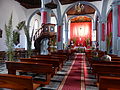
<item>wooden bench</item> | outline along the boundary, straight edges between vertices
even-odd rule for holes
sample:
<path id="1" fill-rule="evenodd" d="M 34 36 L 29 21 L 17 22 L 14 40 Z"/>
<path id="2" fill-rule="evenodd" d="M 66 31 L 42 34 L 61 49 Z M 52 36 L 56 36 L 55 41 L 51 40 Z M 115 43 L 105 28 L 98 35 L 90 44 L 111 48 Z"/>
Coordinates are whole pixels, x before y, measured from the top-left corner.
<path id="1" fill-rule="evenodd" d="M 100 76 L 99 89 L 100 90 L 120 90 L 120 77 L 116 77 L 106 76 Z"/>
<path id="2" fill-rule="evenodd" d="M 92 65 L 95 64 L 102 64 L 105 65 L 103 64 L 114 65 L 112 64 L 116 65 L 120 65 L 120 61 L 109 61 L 97 60 L 89 60 L 90 67 L 92 68 Z"/>
<path id="3" fill-rule="evenodd" d="M 112 57 L 111 60 L 114 61 L 120 61 L 120 57 Z"/>
<path id="4" fill-rule="evenodd" d="M 28 62 L 37 63 L 41 63 L 52 64 L 55 74 L 58 70 L 62 69 L 61 68 L 62 63 L 60 63 L 58 59 L 53 59 L 39 58 L 21 58 L 20 61 L 23 62 Z"/>
<path id="5" fill-rule="evenodd" d="M 119 56 L 113 54 L 109 54 L 108 55 L 112 57 L 110 58 L 114 58 L 115 56 L 115 58 Z"/>
<path id="6" fill-rule="evenodd" d="M 115 65 L 109 64 L 111 65 L 107 64 L 93 64 L 92 67 L 93 67 L 93 71 L 96 73 L 101 74 L 105 74 L 103 73 L 108 74 L 106 73 L 111 74 L 120 74 L 120 65 Z"/>
<path id="7" fill-rule="evenodd" d="M 120 76 L 120 65 L 115 65 L 109 64 L 111 65 L 107 64 L 94 64 L 92 65 L 93 69 L 93 72 L 96 76 L 99 83 L 99 76 L 103 76 L 101 75 L 108 76 L 112 76 L 110 75 L 115 76 Z"/>
<path id="8" fill-rule="evenodd" d="M 66 54 L 65 56 L 57 55 L 38 55 L 34 56 L 31 56 L 31 58 L 49 58 L 54 59 L 58 59 L 63 62 L 65 62 L 67 59 Z"/>
<path id="9" fill-rule="evenodd" d="M 98 64 L 105 65 L 103 64 L 107 65 L 105 64 L 110 65 L 120 65 L 120 61 L 109 61 L 97 60 L 99 61 L 95 60 L 90 60 L 89 63 L 91 64 L 91 68 L 93 64 Z"/>
<path id="10" fill-rule="evenodd" d="M 35 83 L 44 84 L 49 84 L 50 80 L 51 80 L 51 76 L 54 72 L 53 67 L 52 69 L 52 64 L 38 63 L 40 64 L 36 63 L 32 63 L 24 62 L 19 62 L 7 61 L 6 64 L 6 66 L 8 70 L 8 74 L 15 74 L 16 76 L 16 71 L 29 72 L 41 74 L 41 73 L 46 75 L 46 81 L 34 81 Z"/>
<path id="11" fill-rule="evenodd" d="M 57 57 L 61 58 L 65 61 L 69 60 L 71 54 L 66 54 L 62 53 L 64 54 L 58 53 L 52 53 L 51 56 L 53 57 Z"/>
<path id="12" fill-rule="evenodd" d="M 55 59 L 59 60 L 60 65 L 61 63 L 61 68 L 59 68 L 60 71 L 63 66 L 64 61 L 65 63 L 65 59 L 60 57 L 49 55 L 38 55 L 36 56 L 31 56 L 31 58 L 40 58 L 42 61 L 42 59 L 46 60 L 44 59 L 48 60 L 53 59 L 51 60 Z"/>
<path id="13" fill-rule="evenodd" d="M 22 76 L 18 75 L 4 74 L 0 74 L 0 88 L 5 88 L 17 90 L 36 90 L 40 85 L 41 84 L 37 84 L 33 83 L 32 77 L 30 76 Z"/>

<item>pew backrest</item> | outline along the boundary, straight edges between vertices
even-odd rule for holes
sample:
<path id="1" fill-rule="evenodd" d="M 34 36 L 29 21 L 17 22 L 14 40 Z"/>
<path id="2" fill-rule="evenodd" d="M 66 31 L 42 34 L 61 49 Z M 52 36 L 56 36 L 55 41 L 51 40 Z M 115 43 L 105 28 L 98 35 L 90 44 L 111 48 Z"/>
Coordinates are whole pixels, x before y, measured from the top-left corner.
<path id="1" fill-rule="evenodd" d="M 45 84 L 49 84 L 49 83 L 51 79 L 52 74 L 53 76 L 54 71 L 52 67 L 52 64 L 39 63 L 35 63 L 29 62 L 30 63 L 26 62 L 19 62 L 7 61 L 6 64 L 6 66 L 8 70 L 8 74 L 12 74 L 16 75 L 16 71 L 20 71 L 19 70 L 23 72 L 29 72 L 41 74 L 41 73 L 46 75 L 46 81 L 33 81 L 36 83 Z"/>
<path id="2" fill-rule="evenodd" d="M 41 85 L 39 84 L 33 84 L 33 81 L 31 76 L 22 76 L 18 75 L 4 74 L 0 74 L 0 88 L 5 88 L 17 90 L 37 90 L 35 89 Z"/>
<path id="3" fill-rule="evenodd" d="M 120 90 L 120 77 L 116 77 L 106 76 L 100 76 L 99 89 L 100 90 Z"/>
<path id="4" fill-rule="evenodd" d="M 24 62 L 17 62 L 11 61 L 7 61 L 6 64 L 7 70 L 8 68 L 8 73 L 11 74 L 16 74 L 16 70 L 22 70 L 26 72 L 40 73 L 52 73 L 53 72 L 52 69 L 52 64 L 38 63 L 34 63 L 30 62 L 32 63 Z"/>
<path id="5" fill-rule="evenodd" d="M 107 74 L 105 73 L 110 74 L 120 74 L 120 65 L 115 65 L 101 64 L 92 64 L 93 70 L 94 73 L 101 74 Z"/>

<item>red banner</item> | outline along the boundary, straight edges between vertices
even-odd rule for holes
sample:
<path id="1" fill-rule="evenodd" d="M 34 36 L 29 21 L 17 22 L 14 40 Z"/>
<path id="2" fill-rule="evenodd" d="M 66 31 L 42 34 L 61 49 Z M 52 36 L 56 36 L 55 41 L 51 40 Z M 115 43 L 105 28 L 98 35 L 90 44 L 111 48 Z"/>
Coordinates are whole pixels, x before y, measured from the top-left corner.
<path id="1" fill-rule="evenodd" d="M 112 28 L 112 21 L 113 23 L 112 18 L 112 12 L 111 10 L 107 18 L 107 37 L 109 37 L 111 32 L 113 31 Z M 112 45 L 112 40 L 111 42 L 111 47 Z"/>
<path id="2" fill-rule="evenodd" d="M 105 41 L 105 24 L 103 22 L 102 27 L 102 41 Z"/>
<path id="3" fill-rule="evenodd" d="M 112 11 L 111 11 L 108 16 L 107 19 L 107 36 L 111 34 L 110 33 L 112 32 Z"/>
<path id="4" fill-rule="evenodd" d="M 61 26 L 58 26 L 58 42 L 62 41 L 61 40 Z"/>
<path id="5" fill-rule="evenodd" d="M 120 37 L 120 5 L 118 5 L 118 37 Z"/>
<path id="6" fill-rule="evenodd" d="M 48 12 L 45 11 L 41 12 L 41 20 L 42 24 L 46 24 L 47 22 L 47 13 Z"/>

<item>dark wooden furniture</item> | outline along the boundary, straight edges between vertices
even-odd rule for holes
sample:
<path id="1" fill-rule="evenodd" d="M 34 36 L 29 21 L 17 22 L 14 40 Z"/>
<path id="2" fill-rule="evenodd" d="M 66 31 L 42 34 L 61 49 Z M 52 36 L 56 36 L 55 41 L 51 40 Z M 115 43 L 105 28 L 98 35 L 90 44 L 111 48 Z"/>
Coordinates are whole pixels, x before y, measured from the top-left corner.
<path id="1" fill-rule="evenodd" d="M 60 56 L 62 55 L 37 55 L 35 56 L 31 56 L 31 58 L 42 58 L 55 59 L 59 59 L 59 61 L 63 62 L 67 60 L 66 54 L 64 57 L 64 55 Z"/>
<path id="2" fill-rule="evenodd" d="M 38 63 L 33 63 L 23 62 L 19 62 L 7 61 L 6 64 L 6 66 L 8 70 L 8 74 L 15 74 L 16 76 L 16 71 L 29 72 L 41 74 L 41 73 L 46 75 L 46 81 L 34 81 L 35 83 L 44 84 L 49 84 L 50 80 L 51 80 L 51 76 L 54 72 L 53 67 L 52 69 L 52 64 Z"/>
<path id="3" fill-rule="evenodd" d="M 36 56 L 31 56 L 31 58 L 40 58 L 42 60 L 44 59 L 44 60 L 48 60 L 48 61 L 50 60 L 50 61 L 54 59 L 56 59 L 59 60 L 59 63 L 61 64 L 59 70 L 61 70 L 61 68 L 63 67 L 63 64 L 66 60 L 64 57 L 53 56 L 53 55 L 36 55 Z M 51 60 L 50 59 L 51 59 Z"/>
<path id="4" fill-rule="evenodd" d="M 5 88 L 17 90 L 36 90 L 40 85 L 41 84 L 37 84 L 33 83 L 32 77 L 30 76 L 22 76 L 18 75 L 4 74 L 0 74 L 0 88 Z"/>
<path id="5" fill-rule="evenodd" d="M 120 90 L 120 77 L 116 77 L 106 76 L 100 76 L 99 89 L 100 90 Z"/>
<path id="6" fill-rule="evenodd" d="M 120 61 L 120 57 L 112 57 L 111 60 L 114 61 Z"/>
<path id="7" fill-rule="evenodd" d="M 117 65 L 113 64 L 115 65 L 110 64 L 112 65 L 106 64 L 93 64 L 92 67 L 93 67 L 93 71 L 98 74 L 119 74 L 120 76 L 120 65 Z"/>
<path id="8" fill-rule="evenodd" d="M 4 51 L 0 51 L 0 62 L 4 62 L 5 60 L 6 52 Z"/>
<path id="9" fill-rule="evenodd" d="M 55 74 L 60 68 L 61 70 L 61 67 L 62 63 L 58 61 L 60 60 L 56 59 L 52 59 L 40 58 L 21 58 L 20 61 L 23 62 L 28 62 L 37 63 L 41 63 L 52 64 Z"/>

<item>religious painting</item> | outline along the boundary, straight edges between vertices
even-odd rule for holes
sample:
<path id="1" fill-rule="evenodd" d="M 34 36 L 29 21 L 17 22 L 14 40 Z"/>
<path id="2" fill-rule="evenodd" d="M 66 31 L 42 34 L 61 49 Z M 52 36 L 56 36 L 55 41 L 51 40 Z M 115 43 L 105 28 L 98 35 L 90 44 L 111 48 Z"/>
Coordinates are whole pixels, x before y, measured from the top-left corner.
<path id="1" fill-rule="evenodd" d="M 0 28 L 0 38 L 2 38 L 2 30 Z"/>

